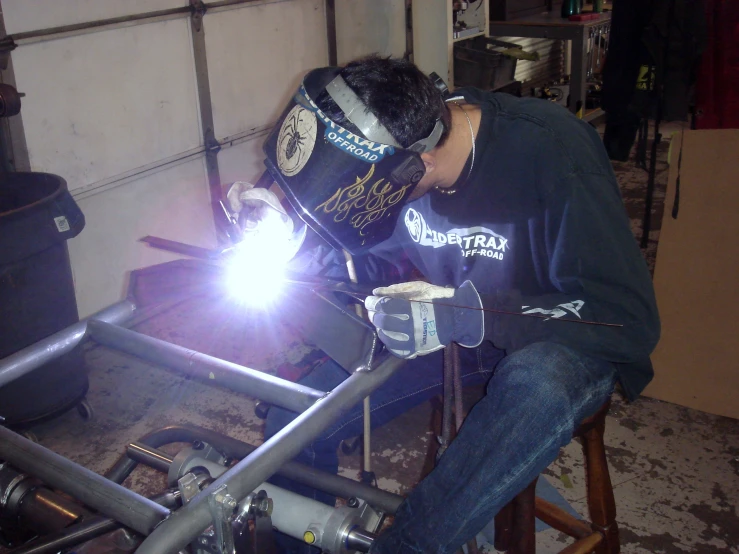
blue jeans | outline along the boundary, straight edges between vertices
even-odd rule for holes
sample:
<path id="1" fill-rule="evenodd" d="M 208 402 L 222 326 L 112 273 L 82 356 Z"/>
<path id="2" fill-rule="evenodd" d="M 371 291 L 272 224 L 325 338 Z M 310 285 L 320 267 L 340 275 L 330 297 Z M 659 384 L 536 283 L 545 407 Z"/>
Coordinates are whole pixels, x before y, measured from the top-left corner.
<path id="1" fill-rule="evenodd" d="M 458 435 L 440 459 L 436 468 L 410 493 L 397 512 L 393 525 L 376 540 L 372 553 L 452 553 L 484 527 L 499 510 L 555 460 L 561 447 L 569 443 L 580 421 L 596 412 L 612 393 L 616 378 L 615 367 L 611 363 L 590 358 L 574 350 L 552 343 L 535 343 L 508 356 L 484 342 L 484 346 L 474 350 L 461 349 L 464 385 L 479 383 L 488 378 L 487 393 L 469 413 Z M 382 425 L 401 413 L 441 392 L 442 382 L 442 355 L 437 353 L 410 361 L 371 397 L 373 426 Z M 297 459 L 302 462 L 327 471 L 336 472 L 338 467 L 337 448 L 342 439 L 359 435 L 362 429 L 361 405 L 333 426 Z M 321 383 L 329 383 L 327 390 L 347 376 L 336 364 L 330 363 L 318 368 L 302 381 L 319 389 Z M 264 434 L 269 437 L 292 419 L 296 414 L 272 408 Z M 290 485 L 291 490 L 331 503 L 332 498 L 309 488 Z M 286 485 L 277 478 L 275 484 Z"/>

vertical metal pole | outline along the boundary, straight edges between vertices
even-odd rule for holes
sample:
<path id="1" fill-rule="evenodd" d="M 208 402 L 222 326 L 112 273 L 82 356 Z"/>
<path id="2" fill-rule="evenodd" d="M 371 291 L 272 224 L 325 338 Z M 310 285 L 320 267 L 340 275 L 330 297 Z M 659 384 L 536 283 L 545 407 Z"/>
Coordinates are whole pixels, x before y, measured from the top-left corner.
<path id="1" fill-rule="evenodd" d="M 572 41 L 572 70 L 570 84 L 570 104 L 569 108 L 573 113 L 577 113 L 580 107 L 584 106 L 586 91 L 586 69 L 585 64 L 587 56 L 587 49 L 588 43 L 586 36 L 589 32 L 588 27 L 582 26 L 578 31 L 577 35 Z"/>
<path id="2" fill-rule="evenodd" d="M 328 62 L 329 66 L 334 66 L 338 65 L 337 37 L 336 30 L 335 0 L 326 0 L 325 4 L 326 16 L 327 39 L 328 53 Z"/>
<path id="3" fill-rule="evenodd" d="M 204 17 L 208 7 L 200 0 L 190 0 L 191 12 L 191 19 L 192 43 L 200 116 L 205 152 L 206 171 L 208 179 L 212 212 L 219 242 L 227 242 L 228 235 L 225 229 L 226 221 L 219 202 L 223 199 L 217 155 L 221 147 L 215 136 L 212 100 L 209 79 L 205 38 Z"/>
<path id="4" fill-rule="evenodd" d="M 3 170 L 16 171 L 30 171 L 30 162 L 21 113 L 8 118 L 0 118 L 0 143 L 3 149 L 0 153 Z M 12 60 L 10 52 L 0 53 L 0 82 L 10 85 L 16 88 L 16 84 Z M 0 38 L 7 37 L 3 14 L 2 6 L 0 3 Z"/>
<path id="5" fill-rule="evenodd" d="M 363 399 L 363 470 L 368 478 L 371 473 L 371 408 L 369 395 Z M 353 259 L 350 253 L 344 249 L 344 254 L 351 283 L 358 283 L 358 279 Z M 357 315 L 362 319 L 364 316 L 362 308 L 359 304 L 355 305 Z"/>

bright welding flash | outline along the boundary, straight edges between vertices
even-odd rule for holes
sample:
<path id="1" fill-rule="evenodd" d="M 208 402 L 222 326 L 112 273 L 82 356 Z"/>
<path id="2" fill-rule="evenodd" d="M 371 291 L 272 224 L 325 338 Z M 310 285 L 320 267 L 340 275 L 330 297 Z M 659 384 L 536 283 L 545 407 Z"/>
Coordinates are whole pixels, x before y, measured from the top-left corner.
<path id="1" fill-rule="evenodd" d="M 238 302 L 251 307 L 265 307 L 274 302 L 282 290 L 284 281 L 286 265 L 292 255 L 290 231 L 278 213 L 269 214 L 259 225 L 257 230 L 245 233 L 244 239 L 233 250 L 226 267 L 226 285 L 229 295 Z"/>

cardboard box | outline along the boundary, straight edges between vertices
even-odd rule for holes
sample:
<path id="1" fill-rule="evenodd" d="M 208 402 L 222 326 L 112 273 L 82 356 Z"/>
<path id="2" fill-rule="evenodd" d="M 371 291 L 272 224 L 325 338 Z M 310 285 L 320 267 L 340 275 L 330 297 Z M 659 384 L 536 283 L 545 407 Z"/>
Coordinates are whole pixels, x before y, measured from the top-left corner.
<path id="1" fill-rule="evenodd" d="M 652 358 L 655 366 L 655 379 L 646 390 L 645 395 L 715 414 L 739 418 L 739 246 L 739 130 L 700 130 L 675 136 L 672 144 L 667 196 L 655 267 L 654 283 L 662 322 L 662 337 Z M 678 172 L 680 177 L 678 214 L 676 220 L 672 217 Z M 682 161 L 678 167 L 682 138 Z"/>

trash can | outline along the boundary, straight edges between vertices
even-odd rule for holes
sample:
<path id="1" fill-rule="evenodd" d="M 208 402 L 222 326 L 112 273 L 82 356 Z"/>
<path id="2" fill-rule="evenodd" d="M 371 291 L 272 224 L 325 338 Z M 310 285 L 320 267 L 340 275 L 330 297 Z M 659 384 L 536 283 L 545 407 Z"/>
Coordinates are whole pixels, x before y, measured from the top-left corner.
<path id="1" fill-rule="evenodd" d="M 66 241 L 80 233 L 85 223 L 83 214 L 69 193 L 64 178 L 51 174 L 34 172 L 0 173 L 0 360 L 9 355 L 78 321 L 75 293 Z M 69 353 L 0 388 L 0 416 L 5 418 L 5 425 L 20 427 L 57 415 L 79 404 L 87 393 L 88 381 L 79 346 Z"/>

